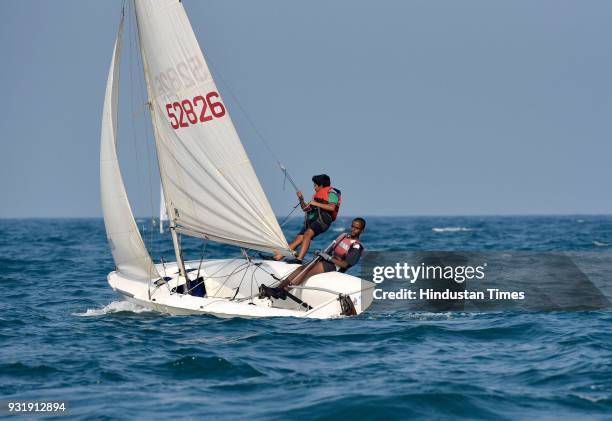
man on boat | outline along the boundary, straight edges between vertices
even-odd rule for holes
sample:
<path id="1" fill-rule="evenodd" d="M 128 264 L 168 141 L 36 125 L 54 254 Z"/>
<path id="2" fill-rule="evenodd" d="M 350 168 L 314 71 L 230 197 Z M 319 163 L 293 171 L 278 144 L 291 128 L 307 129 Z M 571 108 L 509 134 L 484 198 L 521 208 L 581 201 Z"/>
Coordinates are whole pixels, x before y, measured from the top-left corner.
<path id="1" fill-rule="evenodd" d="M 315 253 L 317 257 L 311 262 L 296 270 L 284 280 L 281 283 L 278 288 L 285 290 L 289 289 L 289 285 L 298 285 L 304 282 L 310 277 L 321 273 L 334 271 L 345 272 L 350 268 L 357 264 L 364 250 L 363 246 L 359 239 L 366 226 L 366 221 L 359 217 L 354 219 L 351 224 L 350 234 L 342 233 L 327 249 L 328 252 L 321 252 Z"/>
<path id="2" fill-rule="evenodd" d="M 295 250 L 299 246 L 301 246 L 298 254 L 295 259 L 291 260 L 292 263 L 301 263 L 308 251 L 312 239 L 328 230 L 331 225 L 336 218 L 341 204 L 341 191 L 331 186 L 331 181 L 329 176 L 325 174 L 312 176 L 315 194 L 310 202 L 305 202 L 302 192 L 298 191 L 297 195 L 300 201 L 300 205 L 305 214 L 303 227 L 298 233 L 295 238 L 289 245 L 290 249 Z M 282 255 L 278 254 L 273 258 L 277 260 L 282 259 Z"/>

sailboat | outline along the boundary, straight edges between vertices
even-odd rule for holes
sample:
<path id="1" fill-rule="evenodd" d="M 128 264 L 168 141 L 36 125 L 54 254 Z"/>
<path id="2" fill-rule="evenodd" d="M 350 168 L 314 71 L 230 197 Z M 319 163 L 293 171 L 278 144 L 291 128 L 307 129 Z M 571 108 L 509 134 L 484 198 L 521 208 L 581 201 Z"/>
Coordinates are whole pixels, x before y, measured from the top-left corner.
<path id="1" fill-rule="evenodd" d="M 292 298 L 263 296 L 258 292 L 261 285 L 274 286 L 300 266 L 295 264 L 252 258 L 253 251 L 280 253 L 286 256 L 293 255 L 268 201 L 217 88 L 182 4 L 180 0 L 134 0 L 136 23 L 165 206 L 176 259 L 173 263 L 154 263 L 137 228 L 124 185 L 117 156 L 117 131 L 119 84 L 119 63 L 123 36 L 124 18 L 122 14 L 108 75 L 102 119 L 100 164 L 101 200 L 107 236 L 116 267 L 107 277 L 110 286 L 127 300 L 152 310 L 172 314 L 210 314 L 222 317 L 270 317 L 285 316 L 315 318 L 333 318 L 345 315 L 364 312 L 372 301 L 372 283 L 344 273 L 330 272 L 312 276 L 288 295 Z M 184 261 L 179 234 L 235 246 L 243 251 L 240 258 Z"/>

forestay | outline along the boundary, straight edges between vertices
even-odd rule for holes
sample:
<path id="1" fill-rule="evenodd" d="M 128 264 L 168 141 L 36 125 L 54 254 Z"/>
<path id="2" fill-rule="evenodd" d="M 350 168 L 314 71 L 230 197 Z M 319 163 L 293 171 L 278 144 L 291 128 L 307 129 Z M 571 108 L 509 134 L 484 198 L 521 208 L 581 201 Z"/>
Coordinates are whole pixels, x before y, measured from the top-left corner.
<path id="1" fill-rule="evenodd" d="M 149 91 L 161 176 L 170 219 L 174 221 L 179 232 L 241 247 L 268 251 L 276 249 L 288 255 L 288 245 L 213 80 L 182 4 L 177 0 L 135 0 L 136 12 L 144 64 Z"/>
<path id="2" fill-rule="evenodd" d="M 145 246 L 134 219 L 123 182 L 118 161 L 116 146 L 117 122 L 117 115 L 119 87 L 119 65 L 123 31 L 123 19 L 122 17 L 114 49 L 108 76 L 103 110 L 101 134 L 100 169 L 101 199 L 107 236 L 109 241 L 115 263 L 118 271 L 132 279 L 139 279 L 145 281 L 160 277 Z"/>

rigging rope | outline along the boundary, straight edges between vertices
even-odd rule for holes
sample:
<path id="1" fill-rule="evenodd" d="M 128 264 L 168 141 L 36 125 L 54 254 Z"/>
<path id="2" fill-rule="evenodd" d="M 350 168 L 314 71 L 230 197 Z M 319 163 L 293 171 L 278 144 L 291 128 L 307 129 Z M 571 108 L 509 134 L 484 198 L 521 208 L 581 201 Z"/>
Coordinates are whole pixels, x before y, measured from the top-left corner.
<path id="1" fill-rule="evenodd" d="M 153 233 L 155 225 L 155 210 L 153 196 L 151 152 L 151 137 L 146 117 L 148 99 L 147 98 L 146 87 L 144 87 L 144 70 L 140 55 L 139 40 L 139 36 L 137 30 L 135 11 L 135 6 L 133 1 L 128 1 L 123 3 L 127 5 L 127 22 L 128 26 L 127 30 L 129 39 L 128 43 L 130 88 L 130 101 L 129 101 L 131 116 L 130 120 L 136 161 L 136 169 L 141 179 L 141 184 L 148 184 L 149 205 L 151 214 L 150 223 L 150 230 L 148 238 L 148 244 L 150 252 L 156 254 L 158 250 L 154 245 Z M 146 149 L 146 180 L 149 182 L 144 181 L 145 177 L 141 168 L 140 156 L 137 145 L 137 137 L 144 137 Z M 142 127 L 137 127 L 135 123 L 142 115 Z M 142 103 L 146 106 L 136 105 Z M 137 132 L 142 132 L 138 136 Z"/>
<path id="2" fill-rule="evenodd" d="M 222 82 L 235 103 L 236 103 L 257 136 L 256 137 L 260 140 L 276 162 L 280 170 L 284 174 L 283 185 L 283 190 L 285 186 L 285 180 L 288 180 L 296 192 L 300 191 L 291 175 L 262 135 L 257 128 L 231 88 L 228 82 L 223 78 L 222 73 L 218 71 L 211 58 L 207 56 L 206 61 L 210 64 L 211 70 L 215 71 L 215 77 Z M 287 223 L 295 210 L 299 206 L 299 202 L 288 214 L 280 225 L 281 228 Z"/>
<path id="3" fill-rule="evenodd" d="M 143 118 L 144 133 L 147 155 L 147 172 L 149 184 L 149 194 L 151 214 L 151 242 L 150 247 L 153 248 L 153 235 L 155 208 L 153 197 L 153 182 L 152 159 L 152 150 L 155 151 L 155 147 L 151 148 L 151 143 L 153 140 L 153 136 L 150 131 L 151 127 L 147 123 L 147 119 Z M 142 58 L 139 60 L 141 52 L 139 46 L 137 45 L 136 51 L 137 57 L 137 62 L 140 86 L 141 97 L 145 97 L 145 106 L 142 115 L 146 118 L 147 111 L 151 112 L 148 100 L 148 95 L 145 84 L 144 77 L 144 70 L 142 62 Z M 140 38 L 136 35 L 137 44 L 140 43 Z M 135 23 L 134 26 L 134 30 L 137 35 L 137 29 Z M 134 9 L 134 22 L 136 18 Z"/>
<path id="4" fill-rule="evenodd" d="M 284 218 L 283 222 L 279 225 L 281 228 L 289 221 L 291 216 L 298 206 L 300 206 L 300 205 L 299 201 L 292 209 L 288 215 Z"/>
<path id="5" fill-rule="evenodd" d="M 231 88 L 228 82 L 223 78 L 222 73 L 218 71 L 211 58 L 207 56 L 206 60 L 210 65 L 211 69 L 215 72 L 215 78 L 221 81 L 225 86 L 228 92 L 243 114 L 257 136 L 257 137 L 262 143 L 276 162 L 280 170 L 289 181 L 297 193 L 299 189 L 293 179 L 284 165 L 283 165 L 278 157 L 257 128 Z"/>
<path id="6" fill-rule="evenodd" d="M 205 240 L 203 240 L 203 244 L 202 249 L 201 256 L 198 268 L 196 279 L 197 279 L 200 277 L 200 273 L 202 264 L 204 257 L 205 250 L 207 245 L 207 241 Z"/>

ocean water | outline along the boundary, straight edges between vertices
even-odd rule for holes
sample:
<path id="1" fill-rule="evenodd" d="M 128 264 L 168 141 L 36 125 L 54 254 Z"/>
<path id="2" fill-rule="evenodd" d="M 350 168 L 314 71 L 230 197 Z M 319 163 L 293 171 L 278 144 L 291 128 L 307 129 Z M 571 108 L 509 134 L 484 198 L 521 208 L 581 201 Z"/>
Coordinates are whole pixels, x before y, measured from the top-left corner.
<path id="1" fill-rule="evenodd" d="M 71 416 L 78 419 L 171 418 L 197 419 L 204 418 L 329 419 L 346 418 L 393 419 L 416 418 L 517 419 L 536 418 L 612 419 L 612 311 L 570 312 L 429 313 L 396 312 L 384 314 L 369 311 L 359 317 L 336 320 L 266 319 L 222 319 L 206 316 L 169 316 L 150 312 L 121 300 L 106 284 L 106 274 L 114 269 L 102 219 L 0 220 L 0 400 L 67 400 Z M 612 216 L 557 216 L 553 217 L 445 217 L 369 218 L 363 240 L 368 250 L 543 250 L 612 253 Z M 153 256 L 173 260 L 169 235 L 160 235 L 149 219 L 137 220 Z M 237 253 L 233 248 L 210 244 L 204 250 L 205 257 L 230 257 Z M 201 241 L 185 239 L 187 258 L 198 259 L 202 250 Z M 330 241 L 338 232 L 328 232 L 312 249 Z M 300 221 L 294 220 L 285 227 L 288 236 L 295 232 Z M 347 218 L 336 221 L 335 231 L 350 223 Z"/>

